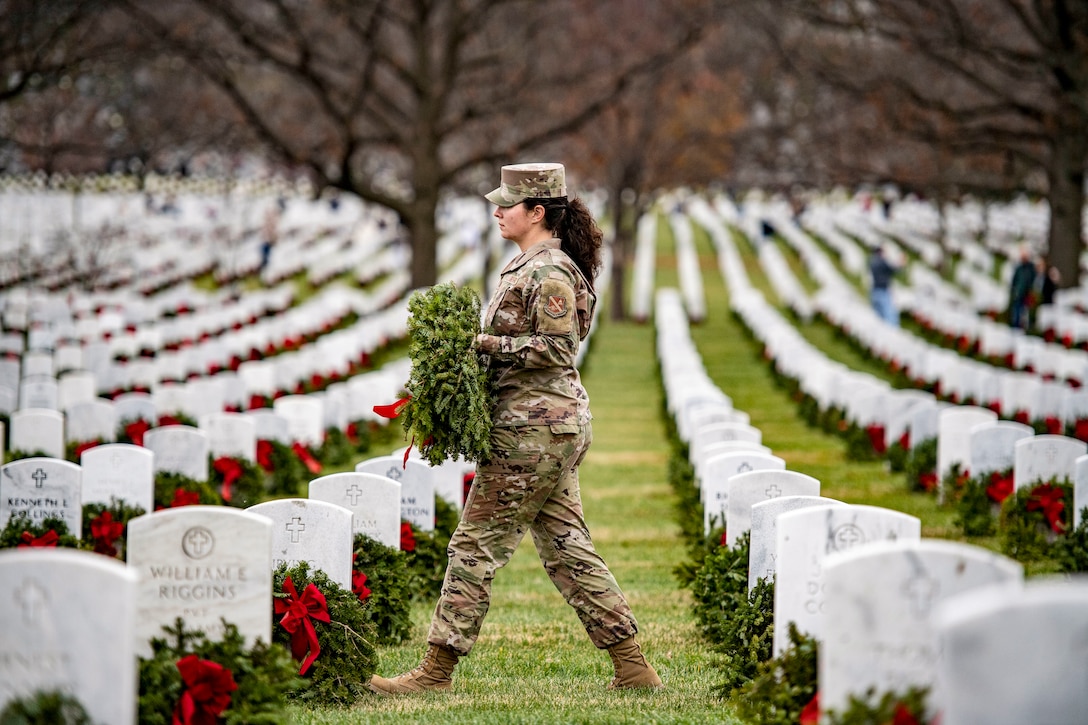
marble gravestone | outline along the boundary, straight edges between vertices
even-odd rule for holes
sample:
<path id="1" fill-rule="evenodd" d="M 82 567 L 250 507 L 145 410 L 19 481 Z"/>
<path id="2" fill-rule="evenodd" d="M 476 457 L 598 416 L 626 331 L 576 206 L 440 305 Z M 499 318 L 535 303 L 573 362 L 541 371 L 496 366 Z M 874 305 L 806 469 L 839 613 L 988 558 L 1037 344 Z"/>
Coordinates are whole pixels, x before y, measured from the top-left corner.
<path id="1" fill-rule="evenodd" d="M 210 455 L 215 459 L 222 457 L 236 458 L 250 462 L 256 462 L 257 436 L 256 423 L 253 418 L 240 413 L 221 413 L 204 415 L 199 421 L 199 428 L 208 434 Z"/>
<path id="2" fill-rule="evenodd" d="M 290 433 L 288 421 L 281 415 L 268 408 L 260 408 L 246 411 L 242 414 L 254 421 L 257 439 L 277 442 L 289 446 L 293 443 Z"/>
<path id="3" fill-rule="evenodd" d="M 288 395 L 276 399 L 273 404 L 273 411 L 287 420 L 289 434 L 292 440 L 312 448 L 320 447 L 324 439 L 324 414 L 322 401 L 318 398 L 305 395 Z"/>
<path id="4" fill-rule="evenodd" d="M 13 516 L 27 518 L 36 526 L 49 517 L 63 520 L 74 537 L 81 538 L 82 528 L 81 467 L 62 459 L 43 457 L 14 460 L 0 467 L 0 530 L 4 527 Z"/>
<path id="5" fill-rule="evenodd" d="M 1014 482 L 1017 489 L 1032 486 L 1037 483 L 1049 481 L 1060 482 L 1064 479 L 1073 480 L 1075 473 L 1075 460 L 1080 456 L 1088 453 L 1088 443 L 1075 438 L 1057 435 L 1038 435 L 1015 442 Z"/>
<path id="6" fill-rule="evenodd" d="M 789 646 L 788 623 L 794 622 L 800 632 L 822 640 L 825 611 L 823 565 L 829 555 L 842 552 L 877 541 L 908 541 L 920 539 L 921 526 L 919 518 L 886 508 L 858 505 L 807 508 L 780 514 L 777 522 L 776 559 L 776 581 L 774 597 L 774 652 L 776 657 Z"/>
<path id="7" fill-rule="evenodd" d="M 718 455 L 707 461 L 705 468 L 705 479 L 700 482 L 702 503 L 704 508 L 704 533 L 708 535 L 715 525 L 727 524 L 725 518 L 728 512 L 728 500 L 730 481 L 733 476 L 745 472 L 759 470 L 785 470 L 785 459 L 754 451 L 738 451 Z"/>
<path id="8" fill-rule="evenodd" d="M 80 463 L 82 470 L 82 498 L 84 504 L 95 503 L 109 504 L 115 498 L 124 501 L 127 505 L 141 507 L 145 513 L 153 511 L 154 481 L 154 455 L 150 450 L 136 445 L 117 443 L 97 446 L 86 450 L 81 454 Z"/>
<path id="9" fill-rule="evenodd" d="M 169 425 L 150 429 L 144 435 L 144 445 L 155 454 L 154 463 L 156 472 L 162 471 L 176 473 L 197 481 L 209 481 L 208 462 L 210 443 L 207 433 L 195 427 L 186 425 Z"/>
<path id="10" fill-rule="evenodd" d="M 117 424 L 116 413 L 113 402 L 106 399 L 97 399 L 89 401 L 76 403 L 70 406 L 65 413 L 65 437 L 67 442 L 74 443 L 84 443 L 99 440 L 105 442 L 112 442 L 116 440 Z"/>
<path id="11" fill-rule="evenodd" d="M 352 526 L 353 534 L 361 533 L 381 543 L 396 549 L 400 549 L 401 493 L 401 483 L 383 475 L 369 473 L 347 472 L 325 475 L 310 481 L 308 493 L 309 498 L 336 504 L 349 509 L 353 513 Z"/>
<path id="12" fill-rule="evenodd" d="M 1073 482 L 1074 487 L 1073 496 L 1073 529 L 1079 527 L 1083 520 L 1082 510 L 1088 507 L 1088 454 L 1075 458 Z"/>
<path id="13" fill-rule="evenodd" d="M 750 593 L 756 586 L 759 579 L 774 579 L 776 572 L 777 517 L 783 513 L 810 507 L 847 504 L 832 498 L 817 496 L 784 496 L 755 503 L 751 507 L 751 514 L 748 589 Z"/>
<path id="14" fill-rule="evenodd" d="M 59 410 L 59 403 L 58 384 L 54 378 L 40 375 L 22 379 L 20 383 L 19 390 L 20 401 L 19 406 L 21 410 L 38 409 Z"/>
<path id="15" fill-rule="evenodd" d="M 40 453 L 63 460 L 65 454 L 64 431 L 64 417 L 59 411 L 43 409 L 28 409 L 17 411 L 10 416 L 10 450 L 33 454 Z"/>
<path id="16" fill-rule="evenodd" d="M 821 710 L 846 710 L 851 696 L 864 698 L 869 687 L 877 693 L 907 691 L 910 687 L 930 688 L 930 704 L 942 700 L 934 675 L 940 655 L 931 617 L 936 607 L 951 596 L 985 585 L 1023 581 L 1022 564 L 977 546 L 941 540 L 878 542 L 828 556 L 823 566 L 825 611 L 818 666 Z"/>
<path id="17" fill-rule="evenodd" d="M 961 472 L 967 469 L 969 462 L 969 443 L 971 430 L 979 424 L 996 421 L 998 417 L 994 411 L 976 406 L 951 406 L 940 411 L 938 421 L 937 471 L 939 488 L 940 483 L 956 464 L 959 464 Z"/>
<path id="18" fill-rule="evenodd" d="M 1036 432 L 1030 426 L 1010 421 L 995 421 L 974 426 L 969 435 L 969 457 L 968 469 L 972 478 L 978 478 L 1013 468 L 1015 461 L 1015 445 L 1017 441 L 1034 436 Z"/>
<path id="19" fill-rule="evenodd" d="M 137 574 L 123 563 L 101 555 L 77 550 L 36 548 L 0 550 L 0 601 L 5 615 L 0 618 L 0 712 L 13 700 L 32 696 L 35 692 L 57 690 L 69 693 L 79 701 L 93 722 L 111 725 L 135 725 L 138 681 L 134 623 Z"/>
<path id="20" fill-rule="evenodd" d="M 397 458 L 393 456 L 379 456 L 359 462 L 355 467 L 356 472 L 383 475 L 401 484 L 401 518 L 408 521 L 423 531 L 433 531 L 435 527 L 435 489 L 433 469 L 426 463 L 420 460 Z"/>
<path id="21" fill-rule="evenodd" d="M 1088 584 L 1080 576 L 1071 581 L 1032 579 L 1022 585 L 1016 583 L 979 588 L 946 600 L 934 614 L 934 627 L 942 656 L 938 660 L 936 678 L 942 698 L 939 704 L 942 725 L 1021 725 L 1025 723 L 1083 723 L 1088 712 L 1088 690 L 1084 665 L 1088 658 Z"/>
<path id="22" fill-rule="evenodd" d="M 751 511 L 754 504 L 764 501 L 787 496 L 820 496 L 820 481 L 812 477 L 795 471 L 770 469 L 768 470 L 755 470 L 737 474 L 731 477 L 728 484 L 726 542 L 729 547 L 734 546 L 739 537 L 751 529 Z"/>
<path id="23" fill-rule="evenodd" d="M 315 499 L 291 498 L 269 501 L 249 507 L 247 511 L 265 516 L 272 520 L 272 570 L 285 563 L 289 568 L 306 561 L 310 570 L 321 570 L 332 580 L 347 590 L 351 589 L 353 543 L 352 512 L 344 507 Z"/>
<path id="24" fill-rule="evenodd" d="M 136 612 L 137 647 L 142 656 L 150 653 L 150 639 L 163 636 L 162 626 L 173 624 L 177 617 L 184 618 L 187 627 L 204 631 L 211 640 L 219 639 L 223 633 L 222 618 L 236 625 L 249 644 L 257 640 L 271 641 L 272 613 L 272 521 L 261 515 L 221 506 L 194 505 L 168 509 L 133 518 L 128 525 L 128 566 L 139 575 Z"/>

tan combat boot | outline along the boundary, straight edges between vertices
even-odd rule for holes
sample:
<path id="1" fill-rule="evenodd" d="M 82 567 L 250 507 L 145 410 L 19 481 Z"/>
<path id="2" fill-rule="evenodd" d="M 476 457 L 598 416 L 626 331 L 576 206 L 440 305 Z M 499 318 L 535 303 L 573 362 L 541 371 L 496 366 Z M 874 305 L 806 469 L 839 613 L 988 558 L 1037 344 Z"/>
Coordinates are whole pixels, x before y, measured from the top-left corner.
<path id="1" fill-rule="evenodd" d="M 388 679 L 374 674 L 370 681 L 369 689 L 377 694 L 384 695 L 406 694 L 434 690 L 448 690 L 451 686 L 451 676 L 460 655 L 451 648 L 430 643 L 420 665 L 411 671 Z"/>
<path id="2" fill-rule="evenodd" d="M 647 662 L 634 635 L 607 648 L 615 668 L 615 675 L 607 689 L 656 688 L 663 687 L 663 683 L 652 666 Z"/>

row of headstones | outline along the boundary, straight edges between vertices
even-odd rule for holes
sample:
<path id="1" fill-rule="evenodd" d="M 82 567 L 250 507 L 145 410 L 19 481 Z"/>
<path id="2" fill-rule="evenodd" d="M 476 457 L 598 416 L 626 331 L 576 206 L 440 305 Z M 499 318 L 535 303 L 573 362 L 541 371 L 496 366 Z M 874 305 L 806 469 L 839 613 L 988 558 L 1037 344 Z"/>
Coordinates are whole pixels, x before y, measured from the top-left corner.
<path id="1" fill-rule="evenodd" d="M 63 367 L 56 366 L 55 353 L 41 350 L 29 350 L 20 359 L 8 357 L 0 362 L 0 386 L 20 393 L 20 407 L 30 407 L 29 397 L 36 400 L 58 398 L 53 408 L 84 396 L 138 388 L 151 390 L 195 377 L 201 378 L 237 367 L 238 395 L 269 394 L 277 390 L 290 390 L 318 375 L 327 377 L 348 372 L 356 362 L 390 340 L 404 337 L 407 330 L 407 304 L 401 289 L 401 296 L 390 298 L 386 290 L 381 299 L 367 297 L 365 304 L 345 301 L 330 313 L 335 321 L 352 311 L 361 318 L 348 327 L 322 335 L 312 343 L 301 343 L 301 335 L 290 335 L 283 325 L 254 336 L 246 326 L 221 338 L 214 338 L 175 350 L 158 351 L 154 357 L 136 356 L 125 362 L 117 361 L 104 343 L 89 343 L 78 349 L 81 359 L 71 354 Z M 265 354 L 269 345 L 281 347 L 288 344 L 292 347 L 264 360 L 250 359 L 253 349 Z M 307 329 L 307 334 L 322 329 L 323 325 Z M 73 388 L 69 396 L 60 389 L 65 386 Z M 77 350 L 70 345 L 63 350 Z"/>
<path id="2" fill-rule="evenodd" d="M 81 537 L 84 506 L 93 503 L 111 504 L 115 499 L 148 512 L 153 508 L 155 472 L 169 470 L 187 475 L 180 464 L 188 465 L 195 481 L 207 481 L 207 459 L 191 446 L 192 439 L 183 436 L 150 436 L 153 432 L 182 433 L 180 425 L 149 432 L 151 445 L 147 448 L 126 444 L 107 444 L 83 451 L 79 464 L 53 458 L 24 458 L 0 466 L 0 529 L 13 517 L 23 517 L 35 523 L 53 517 L 65 522 L 73 536 Z M 310 497 L 337 503 L 354 514 L 354 529 L 390 546 L 398 546 L 401 520 L 407 520 L 423 531 L 434 531 L 436 494 L 460 509 L 465 474 L 470 470 L 463 461 L 449 461 L 435 468 L 416 458 L 392 455 L 374 457 L 357 463 L 353 472 L 327 475 L 309 482 Z M 187 459 L 201 458 L 197 466 Z"/>
<path id="3" fill-rule="evenodd" d="M 421 461 L 400 455 L 379 457 L 358 463 L 355 472 L 333 474 L 310 481 L 309 498 L 281 499 L 258 504 L 244 511 L 215 506 L 190 506 L 159 511 L 134 518 L 128 524 L 127 567 L 96 554 L 68 551 L 16 550 L 0 552 L 0 599 L 11 604 L 10 616 L 0 619 L 0 704 L 44 690 L 60 689 L 77 697 L 97 723 L 135 723 L 136 656 L 150 654 L 149 641 L 181 616 L 189 629 L 200 629 L 214 639 L 222 634 L 222 619 L 236 625 L 249 642 L 272 640 L 272 572 L 276 567 L 304 562 L 350 590 L 353 538 L 359 532 L 398 549 L 402 517 L 424 530 L 434 529 L 436 471 Z M 133 484 L 142 477 L 142 492 L 123 491 L 143 500 L 150 488 L 150 451 L 118 444 L 87 452 L 106 464 L 89 463 L 85 471 L 68 462 L 34 458 L 7 464 L 0 472 L 0 500 L 25 506 L 2 514 L 18 513 L 37 519 L 58 515 L 57 506 L 81 499 L 81 478 L 127 476 Z M 462 466 L 454 466 L 458 479 L 453 502 L 460 507 Z M 79 508 L 62 512 L 79 521 Z M 127 458 L 125 472 L 115 465 Z"/>

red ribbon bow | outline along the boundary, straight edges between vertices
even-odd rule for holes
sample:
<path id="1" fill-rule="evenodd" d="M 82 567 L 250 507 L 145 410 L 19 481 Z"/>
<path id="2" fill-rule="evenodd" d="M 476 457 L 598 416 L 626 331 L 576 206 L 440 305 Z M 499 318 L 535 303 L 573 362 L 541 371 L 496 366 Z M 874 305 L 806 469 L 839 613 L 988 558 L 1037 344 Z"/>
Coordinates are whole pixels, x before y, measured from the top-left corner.
<path id="1" fill-rule="evenodd" d="M 173 715 L 173 725 L 216 725 L 220 716 L 231 704 L 231 693 L 238 688 L 231 671 L 216 662 L 199 659 L 197 655 L 191 654 L 179 660 L 176 665 L 186 686 L 175 708 Z"/>
<path id="2" fill-rule="evenodd" d="M 799 725 L 818 725 L 820 718 L 819 692 L 816 692 L 813 697 L 804 707 L 799 715 Z"/>
<path id="3" fill-rule="evenodd" d="M 111 511 L 105 511 L 91 521 L 91 535 L 95 542 L 94 552 L 110 556 L 116 556 L 117 551 L 114 545 L 117 539 L 121 537 L 124 531 L 124 523 L 113 520 Z"/>
<path id="4" fill-rule="evenodd" d="M 872 447 L 875 453 L 882 455 L 886 452 L 885 437 L 885 430 L 883 425 L 874 425 L 866 426 L 866 431 Z"/>
<path id="5" fill-rule="evenodd" d="M 1063 501 L 1064 493 L 1060 487 L 1050 484 L 1042 484 L 1033 489 L 1027 502 L 1026 507 L 1028 511 L 1041 510 L 1053 531 L 1059 534 L 1065 529 L 1061 519 L 1065 505 Z"/>
<path id="6" fill-rule="evenodd" d="M 143 446 L 143 441 L 144 435 L 151 427 L 148 422 L 142 419 L 138 419 L 125 426 L 125 432 L 134 445 Z"/>
<path id="7" fill-rule="evenodd" d="M 413 530 L 411 524 L 404 520 L 401 525 L 400 536 L 400 550 L 411 552 L 416 548 L 416 543 Z"/>
<path id="8" fill-rule="evenodd" d="M 1013 493 L 1015 487 L 1014 480 L 1012 475 L 1004 476 L 999 471 L 993 471 L 990 477 L 991 482 L 987 487 L 986 492 L 990 499 L 996 503 L 1001 503 Z"/>
<path id="9" fill-rule="evenodd" d="M 191 505 L 199 505 L 199 494 L 194 491 L 190 491 L 180 488 L 176 488 L 171 502 L 169 508 Z"/>
<path id="10" fill-rule="evenodd" d="M 74 457 L 78 460 L 81 456 L 83 452 L 99 445 L 99 441 L 87 441 L 77 445 L 74 450 Z"/>
<path id="11" fill-rule="evenodd" d="M 310 452 L 307 447 L 299 442 L 295 442 L 292 446 L 292 449 L 303 462 L 311 473 L 317 474 L 321 471 L 322 467 L 320 463 L 314 457 Z"/>
<path id="12" fill-rule="evenodd" d="M 330 622 L 325 595 L 312 583 L 308 584 L 300 598 L 290 577 L 286 577 L 282 588 L 288 597 L 274 599 L 274 610 L 276 614 L 285 614 L 279 623 L 291 634 L 291 645 L 292 655 L 302 663 L 299 674 L 304 675 L 320 653 L 320 646 L 313 624 L 314 619 L 326 623 Z"/>
<path id="13" fill-rule="evenodd" d="M 272 472 L 274 468 L 272 460 L 273 446 L 271 441 L 264 439 L 257 440 L 256 456 L 257 462 L 265 472 Z"/>
<path id="14" fill-rule="evenodd" d="M 377 405 L 373 406 L 374 413 L 382 417 L 389 419 L 393 419 L 399 416 L 403 409 L 411 399 L 411 395 L 398 399 L 395 403 L 384 405 Z"/>
<path id="15" fill-rule="evenodd" d="M 353 571 L 352 576 L 352 591 L 356 594 L 360 601 L 366 601 L 372 593 L 371 589 L 366 586 L 367 579 L 367 575 L 360 571 Z"/>
<path id="16" fill-rule="evenodd" d="M 56 548 L 59 537 L 55 530 L 50 529 L 46 533 L 39 537 L 35 537 L 31 531 L 23 531 L 21 535 L 22 543 L 17 544 L 17 548 Z"/>
<path id="17" fill-rule="evenodd" d="M 238 480 L 242 475 L 243 471 L 241 464 L 236 460 L 232 458 L 224 456 L 214 460 L 213 465 L 214 470 L 222 474 L 224 478 L 222 490 L 222 496 L 225 501 L 230 502 L 232 498 L 231 488 L 234 482 Z"/>

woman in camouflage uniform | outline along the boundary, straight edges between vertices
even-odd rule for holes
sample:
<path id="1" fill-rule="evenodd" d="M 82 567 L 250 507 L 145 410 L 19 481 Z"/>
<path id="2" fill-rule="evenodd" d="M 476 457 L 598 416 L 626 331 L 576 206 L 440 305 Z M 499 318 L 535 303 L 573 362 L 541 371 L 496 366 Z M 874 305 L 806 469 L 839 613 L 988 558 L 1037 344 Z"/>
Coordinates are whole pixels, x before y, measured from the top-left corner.
<path id="1" fill-rule="evenodd" d="M 470 652 L 489 606 L 492 578 L 509 560 L 526 532 L 531 533 L 546 572 L 581 620 L 593 644 L 608 651 L 616 669 L 610 688 L 659 687 L 663 684 L 634 639 L 638 627 L 625 598 L 603 559 L 596 553 L 583 517 L 577 472 L 592 439 L 588 398 L 573 363 L 581 340 L 587 336 L 595 302 L 593 282 L 599 266 L 603 235 L 582 201 L 567 199 L 564 169 L 561 164 L 524 164 L 502 167 L 500 187 L 485 196 L 498 207 L 494 214 L 503 237 L 516 243 L 521 251 L 502 271 L 500 283 L 487 308 L 483 324 L 491 333 L 477 336 L 474 347 L 489 357 L 496 391 L 490 460 L 480 463 L 458 527 L 449 544 L 449 563 L 428 636 L 429 647 L 419 668 L 393 678 L 373 677 L 370 686 L 376 693 L 389 694 L 448 689 L 456 660 Z"/>

